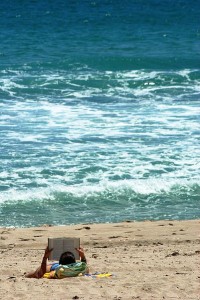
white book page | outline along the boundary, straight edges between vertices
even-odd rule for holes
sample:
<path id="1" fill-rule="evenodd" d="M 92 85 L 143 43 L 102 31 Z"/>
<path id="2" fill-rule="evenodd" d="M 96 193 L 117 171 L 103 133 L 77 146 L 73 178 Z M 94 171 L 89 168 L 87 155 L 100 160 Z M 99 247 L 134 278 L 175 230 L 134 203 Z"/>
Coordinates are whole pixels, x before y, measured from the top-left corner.
<path id="1" fill-rule="evenodd" d="M 76 260 L 80 260 L 79 255 L 75 248 L 79 248 L 80 246 L 80 238 L 48 238 L 48 245 L 49 249 L 52 249 L 53 247 L 53 250 L 50 255 L 49 260 L 59 260 L 60 257 L 63 252 L 69 251 L 73 253 L 75 257 Z"/>

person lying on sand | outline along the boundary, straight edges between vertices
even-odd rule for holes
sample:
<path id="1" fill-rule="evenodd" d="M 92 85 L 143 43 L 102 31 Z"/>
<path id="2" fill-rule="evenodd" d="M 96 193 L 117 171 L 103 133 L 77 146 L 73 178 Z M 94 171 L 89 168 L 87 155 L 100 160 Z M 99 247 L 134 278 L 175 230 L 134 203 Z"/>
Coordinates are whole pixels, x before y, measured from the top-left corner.
<path id="1" fill-rule="evenodd" d="M 64 265 L 65 266 L 71 266 L 76 267 L 76 264 L 81 264 L 80 263 L 81 262 L 78 263 L 76 261 L 73 253 L 68 251 L 61 254 L 59 261 L 60 262 L 56 262 L 49 264 L 47 264 L 47 259 L 49 258 L 50 254 L 53 249 L 49 249 L 47 245 L 44 254 L 40 267 L 36 269 L 36 270 L 25 275 L 25 277 L 30 278 L 38 278 L 38 279 L 43 277 L 45 273 L 50 273 L 54 271 L 60 267 Z M 90 272 L 87 266 L 87 261 L 84 253 L 83 248 L 76 248 L 76 251 L 78 251 L 80 257 L 80 261 L 85 264 L 86 273 Z M 72 275 L 68 275 L 73 277 L 73 273 L 72 272 Z M 57 278 L 55 277 L 50 277 L 53 278 Z M 78 276 L 75 274 L 74 276 Z"/>

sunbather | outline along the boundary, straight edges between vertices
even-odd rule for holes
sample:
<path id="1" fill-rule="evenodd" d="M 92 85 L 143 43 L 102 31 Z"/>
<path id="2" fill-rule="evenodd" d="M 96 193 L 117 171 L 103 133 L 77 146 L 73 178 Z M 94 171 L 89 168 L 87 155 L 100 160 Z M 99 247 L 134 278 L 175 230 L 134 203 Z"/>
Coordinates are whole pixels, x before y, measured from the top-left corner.
<path id="1" fill-rule="evenodd" d="M 40 267 L 38 268 L 33 272 L 31 272 L 27 274 L 26 275 L 27 278 L 38 278 L 38 279 L 43 277 L 45 273 L 50 273 L 48 272 L 55 271 L 61 265 L 68 265 L 75 264 L 76 262 L 75 258 L 73 253 L 68 251 L 63 253 L 60 257 L 59 262 L 55 262 L 53 263 L 47 264 L 47 259 L 49 258 L 50 254 L 53 249 L 49 249 L 47 245 Z M 78 251 L 80 258 L 81 262 L 86 263 L 87 263 L 87 261 L 84 253 L 83 248 L 76 248 L 76 251 Z"/>

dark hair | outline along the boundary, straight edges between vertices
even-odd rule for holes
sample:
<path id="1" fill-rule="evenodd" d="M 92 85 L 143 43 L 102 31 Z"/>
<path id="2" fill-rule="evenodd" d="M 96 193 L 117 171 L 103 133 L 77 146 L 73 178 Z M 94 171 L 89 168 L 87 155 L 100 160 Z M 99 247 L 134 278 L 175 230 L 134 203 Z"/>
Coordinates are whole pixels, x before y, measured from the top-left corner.
<path id="1" fill-rule="evenodd" d="M 74 263 L 76 262 L 75 257 L 73 253 L 69 251 L 62 253 L 59 260 L 59 264 L 65 265 L 69 264 Z"/>

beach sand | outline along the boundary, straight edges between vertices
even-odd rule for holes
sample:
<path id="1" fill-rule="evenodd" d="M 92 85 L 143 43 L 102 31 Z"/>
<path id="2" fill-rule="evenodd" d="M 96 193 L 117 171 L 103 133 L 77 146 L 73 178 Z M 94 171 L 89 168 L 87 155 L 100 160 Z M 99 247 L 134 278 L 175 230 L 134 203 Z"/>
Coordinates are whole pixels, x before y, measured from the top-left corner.
<path id="1" fill-rule="evenodd" d="M 111 299 L 115 300 L 124 299 L 195 299 L 200 299 L 200 220 L 193 220 L 189 221 L 155 221 L 135 222 L 125 221 L 121 223 L 107 224 L 82 224 L 70 226 L 54 226 L 44 225 L 40 227 L 24 228 L 0 228 L 0 262 L 1 266 L 0 281 L 0 299 L 58 299 Z M 39 266 L 46 246 L 48 237 L 64 237 L 80 237 L 92 273 L 99 272 L 110 272 L 114 276 L 102 278 L 96 278 L 84 276 L 57 280 L 41 279 L 29 279 L 24 277 L 24 273 L 31 271 Z"/>

